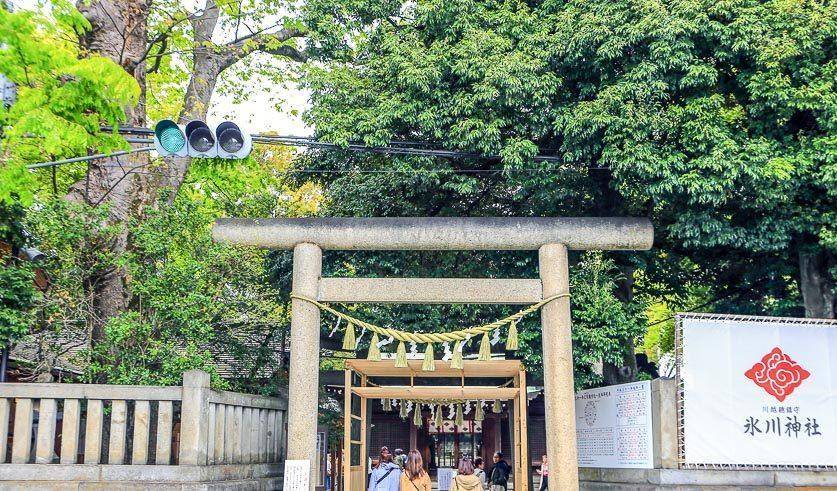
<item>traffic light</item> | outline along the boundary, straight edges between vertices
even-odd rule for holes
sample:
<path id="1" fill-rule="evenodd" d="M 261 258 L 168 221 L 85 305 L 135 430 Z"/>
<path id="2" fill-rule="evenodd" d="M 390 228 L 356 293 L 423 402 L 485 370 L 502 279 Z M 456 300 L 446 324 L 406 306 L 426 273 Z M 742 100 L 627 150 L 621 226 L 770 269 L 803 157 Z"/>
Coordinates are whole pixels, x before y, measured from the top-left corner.
<path id="1" fill-rule="evenodd" d="M 226 159 L 239 159 L 247 157 L 252 149 L 252 138 L 236 124 L 229 121 L 225 121 L 218 125 L 213 131 L 205 122 L 197 120 L 190 122 L 184 126 L 180 126 L 170 120 L 162 120 L 155 127 L 155 146 L 159 154 L 163 156 L 219 157 Z"/>

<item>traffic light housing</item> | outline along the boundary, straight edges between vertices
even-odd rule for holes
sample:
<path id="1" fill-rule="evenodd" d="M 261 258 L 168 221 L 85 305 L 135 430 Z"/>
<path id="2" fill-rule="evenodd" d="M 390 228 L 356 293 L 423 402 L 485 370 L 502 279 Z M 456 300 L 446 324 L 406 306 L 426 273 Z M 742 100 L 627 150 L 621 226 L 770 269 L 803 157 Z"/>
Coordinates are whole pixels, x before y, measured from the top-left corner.
<path id="1" fill-rule="evenodd" d="M 195 120 L 181 126 L 170 120 L 161 120 L 155 127 L 155 147 L 161 156 L 217 157 L 227 159 L 241 159 L 247 157 L 252 150 L 252 138 L 235 123 L 228 121 L 224 121 L 212 129 L 203 121 Z"/>

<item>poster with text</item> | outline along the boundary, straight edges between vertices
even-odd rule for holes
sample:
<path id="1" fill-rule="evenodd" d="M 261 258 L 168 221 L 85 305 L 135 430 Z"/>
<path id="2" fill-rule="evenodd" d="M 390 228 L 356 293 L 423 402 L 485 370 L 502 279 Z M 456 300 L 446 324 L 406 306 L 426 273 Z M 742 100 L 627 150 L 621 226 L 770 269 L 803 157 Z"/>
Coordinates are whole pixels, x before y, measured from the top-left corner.
<path id="1" fill-rule="evenodd" d="M 310 460 L 286 460 L 285 464 L 283 484 L 283 489 L 287 491 L 308 491 L 310 483 L 310 475 L 311 465 Z"/>
<path id="2" fill-rule="evenodd" d="M 580 391 L 576 394 L 575 402 L 578 459 L 580 467 L 641 468 L 653 468 L 653 448 L 651 402 L 651 381 L 643 381 Z"/>
<path id="3" fill-rule="evenodd" d="M 680 340 L 682 347 L 680 377 L 683 384 L 683 417 L 684 457 L 687 464 L 782 465 L 837 466 L 837 321 L 829 321 L 687 314 L 678 316 L 682 334 Z"/>

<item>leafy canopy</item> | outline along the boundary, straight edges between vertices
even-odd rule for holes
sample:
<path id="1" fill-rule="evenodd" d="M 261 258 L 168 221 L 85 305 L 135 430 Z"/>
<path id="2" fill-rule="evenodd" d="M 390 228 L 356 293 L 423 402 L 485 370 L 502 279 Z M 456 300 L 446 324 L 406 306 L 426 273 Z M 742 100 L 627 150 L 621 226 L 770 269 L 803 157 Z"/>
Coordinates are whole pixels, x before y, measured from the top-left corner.
<path id="1" fill-rule="evenodd" d="M 82 56 L 74 39 L 90 27 L 84 18 L 69 3 L 57 2 L 52 19 L 31 11 L 22 10 L 12 13 L 0 8 L 0 72 L 17 86 L 17 100 L 8 108 L 0 108 L 0 124 L 3 128 L 2 157 L 0 164 L 0 201 L 12 201 L 13 192 L 26 204 L 32 200 L 33 179 L 24 166 L 34 162 L 80 156 L 91 150 L 105 152 L 124 147 L 126 141 L 116 134 L 99 133 L 101 124 L 117 125 L 125 119 L 125 107 L 136 104 L 140 91 L 136 81 L 114 62 L 99 56 Z"/>

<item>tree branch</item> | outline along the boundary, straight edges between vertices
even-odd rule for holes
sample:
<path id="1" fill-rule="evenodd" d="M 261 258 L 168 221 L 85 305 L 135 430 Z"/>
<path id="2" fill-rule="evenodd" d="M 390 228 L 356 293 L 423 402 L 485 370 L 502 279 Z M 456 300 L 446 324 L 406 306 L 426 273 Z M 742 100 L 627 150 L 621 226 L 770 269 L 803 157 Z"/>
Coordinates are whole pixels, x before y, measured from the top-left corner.
<path id="1" fill-rule="evenodd" d="M 222 70 L 226 68 L 255 51 L 267 53 L 285 57 L 298 62 L 304 62 L 308 60 L 307 52 L 289 44 L 283 44 L 287 41 L 305 36 L 306 31 L 295 28 L 286 28 L 270 34 L 259 33 L 245 36 L 225 46 L 224 54 L 222 56 L 221 64 Z"/>

